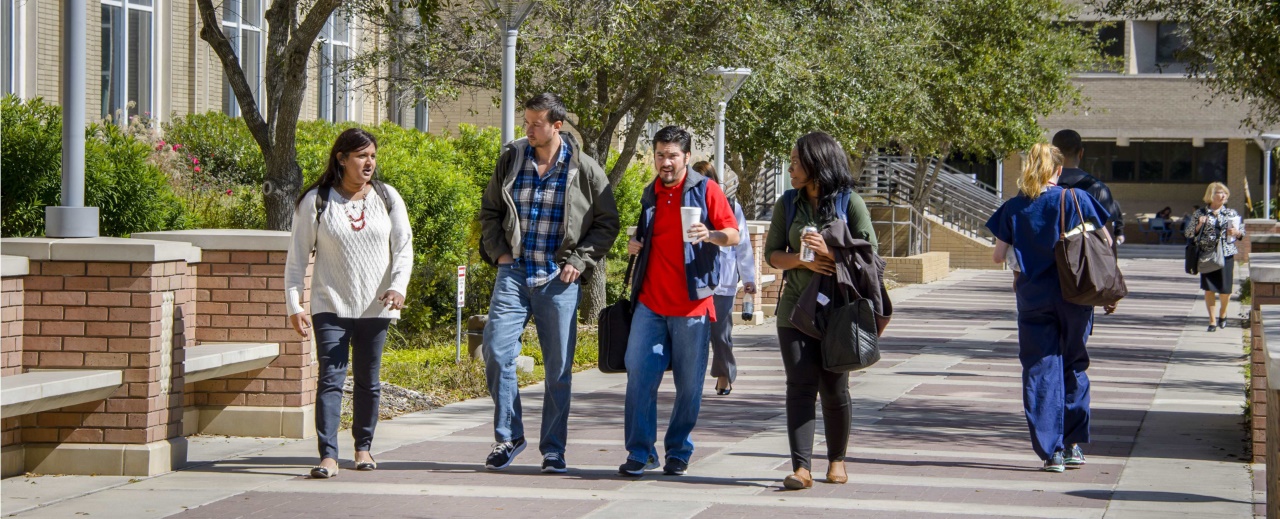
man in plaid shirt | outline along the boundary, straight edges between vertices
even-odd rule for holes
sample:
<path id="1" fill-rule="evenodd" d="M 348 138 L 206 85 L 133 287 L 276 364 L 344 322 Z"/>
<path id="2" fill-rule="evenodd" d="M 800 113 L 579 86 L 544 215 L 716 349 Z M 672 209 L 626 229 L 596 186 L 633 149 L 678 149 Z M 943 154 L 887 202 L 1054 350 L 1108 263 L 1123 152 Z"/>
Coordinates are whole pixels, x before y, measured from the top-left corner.
<path id="1" fill-rule="evenodd" d="M 619 229 L 617 210 L 606 174 L 596 161 L 581 151 L 571 134 L 559 132 L 568 113 L 558 95 L 541 94 L 524 103 L 525 137 L 506 144 L 483 196 L 480 214 L 482 258 L 498 267 L 483 339 L 488 387 L 495 404 L 494 421 L 495 442 L 485 464 L 491 470 L 505 469 L 526 446 L 516 371 L 516 359 L 521 350 L 520 337 L 530 317 L 535 322 L 546 374 L 539 449 L 543 455 L 542 472 L 566 473 L 565 451 L 581 276 L 592 271 L 616 239 Z"/>

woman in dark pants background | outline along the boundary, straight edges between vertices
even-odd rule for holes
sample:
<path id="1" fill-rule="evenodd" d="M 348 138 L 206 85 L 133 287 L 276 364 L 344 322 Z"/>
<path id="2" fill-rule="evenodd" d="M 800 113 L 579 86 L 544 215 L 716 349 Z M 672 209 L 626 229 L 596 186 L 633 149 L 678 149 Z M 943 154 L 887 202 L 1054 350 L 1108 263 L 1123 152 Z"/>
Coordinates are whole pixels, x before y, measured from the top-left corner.
<path id="1" fill-rule="evenodd" d="M 816 415 L 816 398 L 821 395 L 828 461 L 827 482 L 836 484 L 848 482 L 844 462 L 849 438 L 852 415 L 847 373 L 836 373 L 825 370 L 822 365 L 820 340 L 799 332 L 789 320 L 793 308 L 815 273 L 832 274 L 836 271 L 833 258 L 819 233 L 801 234 L 806 225 L 818 228 L 839 218 L 835 203 L 840 191 L 852 190 L 853 182 L 845 152 L 831 136 L 815 131 L 800 138 L 791 153 L 790 177 L 793 188 L 799 192 L 793 222 L 787 227 L 785 201 L 790 197 L 789 193 L 776 203 L 763 254 L 771 265 L 784 271 L 784 285 L 777 307 L 777 328 L 787 383 L 786 402 L 788 436 L 794 473 L 783 480 L 787 489 L 797 490 L 812 487 L 811 459 Z M 855 237 L 869 241 L 876 247 L 876 237 L 865 202 L 854 192 L 846 209 L 849 227 Z M 799 252 L 802 241 L 815 251 L 814 262 L 800 262 Z"/>
<path id="2" fill-rule="evenodd" d="M 1187 238 L 1195 240 L 1203 256 L 1214 251 L 1218 247 L 1220 242 L 1224 250 L 1224 264 L 1222 269 L 1200 275 L 1200 284 L 1209 316 L 1209 324 L 1207 330 L 1211 332 L 1225 326 L 1227 307 L 1233 290 L 1234 272 L 1234 256 L 1237 252 L 1236 240 L 1244 235 L 1241 217 L 1235 210 L 1225 207 L 1231 193 L 1223 183 L 1215 182 L 1208 185 L 1203 200 L 1207 205 L 1194 212 L 1184 232 Z M 1217 320 L 1215 324 L 1215 303 L 1220 303 L 1217 313 Z"/>
<path id="3" fill-rule="evenodd" d="M 313 478 L 326 479 L 339 474 L 337 441 L 343 385 L 350 357 L 354 381 L 352 434 L 355 440 L 355 469 L 372 471 L 377 464 L 369 453 L 378 416 L 380 393 L 379 373 L 382 350 L 389 324 L 400 316 L 413 263 L 412 236 L 403 199 L 394 189 L 376 180 L 376 139 L 366 131 L 354 127 L 343 132 L 332 146 L 327 169 L 315 183 L 305 189 L 295 208 L 292 237 L 285 270 L 286 301 L 292 327 L 305 338 L 310 336 L 313 319 L 320 370 L 317 390 L 316 429 L 321 462 L 309 472 Z M 314 250 L 310 318 L 301 305 L 308 260 Z M 324 191 L 328 201 L 319 198 Z"/>

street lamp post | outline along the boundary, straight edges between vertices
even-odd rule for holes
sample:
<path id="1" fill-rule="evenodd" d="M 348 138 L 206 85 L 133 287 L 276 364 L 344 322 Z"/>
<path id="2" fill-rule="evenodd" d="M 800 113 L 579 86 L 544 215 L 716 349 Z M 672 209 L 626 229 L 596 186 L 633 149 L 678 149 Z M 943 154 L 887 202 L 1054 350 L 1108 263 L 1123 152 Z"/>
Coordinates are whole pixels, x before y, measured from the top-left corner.
<path id="1" fill-rule="evenodd" d="M 1280 143 L 1280 134 L 1269 133 L 1267 134 L 1261 134 L 1255 141 L 1263 151 L 1264 179 L 1263 185 L 1264 195 L 1264 218 L 1271 219 L 1271 166 L 1272 152 Z"/>
<path id="2" fill-rule="evenodd" d="M 504 39 L 502 92 L 501 107 L 502 112 L 501 123 L 501 140 L 504 145 L 514 139 L 514 132 L 516 47 L 520 26 L 529 15 L 536 5 L 536 0 L 517 1 L 507 0 L 486 0 L 487 4 L 499 14 L 499 29 Z"/>
<path id="3" fill-rule="evenodd" d="M 724 161 L 724 153 L 725 142 L 724 137 L 727 103 L 732 99 L 751 73 L 751 69 L 745 68 L 730 68 L 718 67 L 707 72 L 722 79 L 721 99 L 718 103 L 717 123 L 715 137 L 715 170 L 723 182 L 725 178 Z"/>
<path id="4" fill-rule="evenodd" d="M 61 189 L 61 206 L 46 206 L 45 211 L 46 218 L 45 233 L 47 237 L 60 238 L 72 238 L 95 237 L 99 236 L 99 218 L 98 207 L 84 207 L 85 191 L 85 137 L 87 36 L 86 32 L 88 6 L 84 0 L 63 0 L 63 50 L 64 62 L 62 68 L 63 136 Z"/>

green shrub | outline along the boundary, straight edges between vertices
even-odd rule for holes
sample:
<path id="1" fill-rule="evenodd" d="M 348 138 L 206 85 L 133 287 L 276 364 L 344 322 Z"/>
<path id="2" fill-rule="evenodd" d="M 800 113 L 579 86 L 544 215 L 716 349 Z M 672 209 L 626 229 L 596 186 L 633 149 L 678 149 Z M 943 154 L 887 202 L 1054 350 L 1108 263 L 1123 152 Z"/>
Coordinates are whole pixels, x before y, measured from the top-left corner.
<path id="1" fill-rule="evenodd" d="M 233 118 L 221 112 L 208 112 L 201 114 L 192 114 L 179 117 L 163 125 L 165 144 L 178 145 L 177 151 L 198 159 L 203 173 L 212 181 L 240 185 L 260 186 L 265 174 L 265 159 L 242 118 Z"/>
<path id="2" fill-rule="evenodd" d="M 164 172 L 150 160 L 152 150 L 149 144 L 134 137 L 118 126 L 94 124 L 86 127 L 85 172 L 85 206 L 99 207 L 99 233 L 104 236 L 126 236 L 134 232 L 180 229 L 188 227 L 191 223 L 184 207 L 171 188 Z M 61 204 L 61 109 L 38 98 L 24 101 L 8 95 L 0 103 L 0 139 L 4 144 L 0 154 L 0 174 L 4 188 L 0 198 L 3 214 L 0 218 L 0 234 L 7 236 L 40 236 L 44 230 L 44 207 Z"/>

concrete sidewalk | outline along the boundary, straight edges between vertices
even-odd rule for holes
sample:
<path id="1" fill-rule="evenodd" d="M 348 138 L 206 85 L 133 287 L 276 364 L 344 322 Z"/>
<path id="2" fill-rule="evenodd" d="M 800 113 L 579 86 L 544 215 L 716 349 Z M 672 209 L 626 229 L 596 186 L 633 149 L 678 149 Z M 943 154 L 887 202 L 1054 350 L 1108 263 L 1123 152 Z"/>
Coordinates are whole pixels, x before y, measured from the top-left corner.
<path id="1" fill-rule="evenodd" d="M 1099 317 L 1090 345 L 1093 388 L 1093 443 L 1087 446 L 1088 466 L 1061 474 L 1040 472 L 1022 414 L 1013 299 L 1007 272 L 957 271 L 943 282 L 894 290 L 896 315 L 883 342 L 883 361 L 852 379 L 855 418 L 848 485 L 817 483 L 810 491 L 786 492 L 779 484 L 790 468 L 785 430 L 784 380 L 773 326 L 737 329 L 739 376 L 731 396 L 714 396 L 709 378 L 689 476 L 628 479 L 614 475 L 627 454 L 622 448 L 622 405 L 626 376 L 586 372 L 575 374 L 567 475 L 540 474 L 537 450 L 531 446 L 506 472 L 489 472 L 482 465 L 491 443 L 492 404 L 484 398 L 381 422 L 374 447 L 379 469 L 373 472 L 344 471 L 333 481 L 313 481 L 300 477 L 316 460 L 314 441 L 207 438 L 194 440 L 192 451 L 212 462 L 151 479 L 64 477 L 12 478 L 3 482 L 3 514 L 21 517 L 219 518 L 236 517 L 511 517 L 698 517 L 774 517 L 794 511 L 807 517 L 1246 517 L 1253 514 L 1253 492 L 1242 413 L 1244 356 L 1239 326 L 1210 333 L 1195 278 L 1181 274 L 1180 262 L 1161 260 L 1124 260 L 1131 293 L 1118 314 Z M 537 433 L 541 388 L 523 390 L 528 431 Z M 663 386 L 659 423 L 664 424 L 673 394 L 669 379 Z M 815 474 L 825 473 L 824 444 L 815 445 Z"/>

